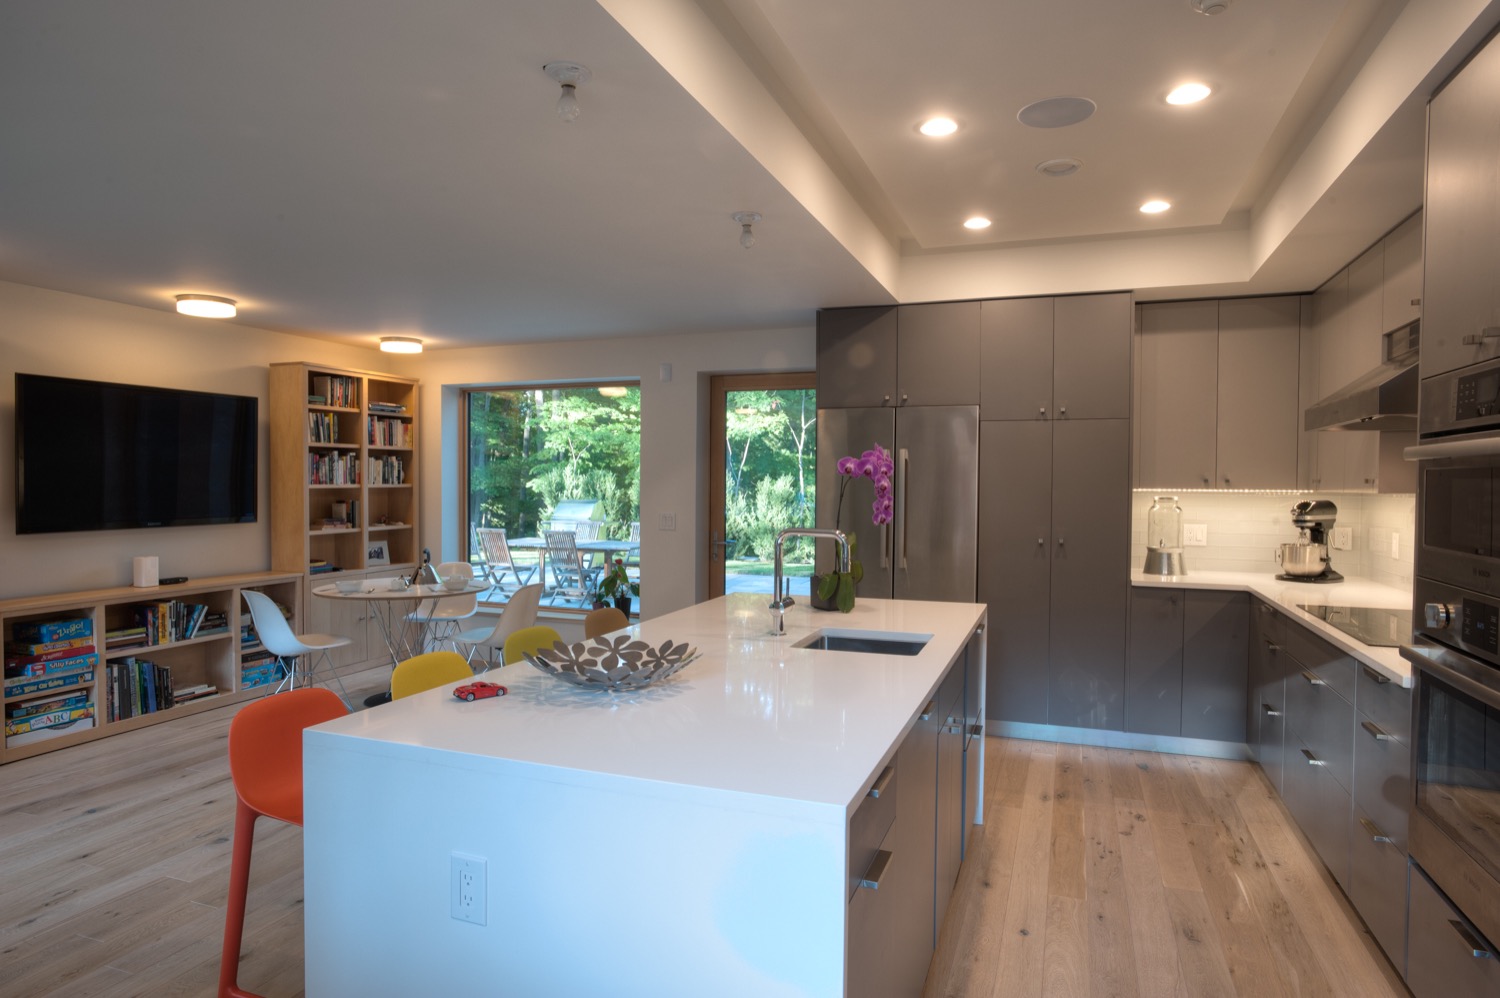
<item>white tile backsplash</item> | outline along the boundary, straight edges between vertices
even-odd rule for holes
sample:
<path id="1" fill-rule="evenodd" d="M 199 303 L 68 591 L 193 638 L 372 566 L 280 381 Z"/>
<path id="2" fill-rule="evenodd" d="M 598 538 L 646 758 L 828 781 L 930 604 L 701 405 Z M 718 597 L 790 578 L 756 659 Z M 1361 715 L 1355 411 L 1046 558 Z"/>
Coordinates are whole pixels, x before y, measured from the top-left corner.
<path id="1" fill-rule="evenodd" d="M 1273 575 L 1279 571 L 1274 554 L 1280 544 L 1297 540 L 1298 533 L 1291 523 L 1290 508 L 1305 496 L 1290 493 L 1273 495 L 1220 492 L 1178 494 L 1184 523 L 1205 524 L 1208 544 L 1184 548 L 1185 570 L 1262 572 Z M 1338 507 L 1337 526 L 1351 528 L 1351 550 L 1332 552 L 1332 566 L 1342 574 L 1362 577 L 1386 585 L 1410 589 L 1413 574 L 1415 495 L 1328 494 L 1319 493 L 1317 498 L 1328 499 Z M 1151 493 L 1132 493 L 1132 569 L 1144 565 L 1146 516 L 1154 497 Z M 1393 535 L 1400 555 L 1391 555 Z"/>

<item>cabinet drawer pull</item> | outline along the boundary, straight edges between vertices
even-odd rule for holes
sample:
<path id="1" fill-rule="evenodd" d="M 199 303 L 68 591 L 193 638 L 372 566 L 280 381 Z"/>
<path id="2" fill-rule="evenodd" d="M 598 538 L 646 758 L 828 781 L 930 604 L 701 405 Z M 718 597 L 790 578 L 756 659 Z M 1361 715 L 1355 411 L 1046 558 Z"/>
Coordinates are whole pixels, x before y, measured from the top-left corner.
<path id="1" fill-rule="evenodd" d="M 1282 712 L 1273 708 L 1272 705 L 1263 703 L 1262 706 L 1265 716 L 1276 717 L 1282 716 Z"/>
<path id="2" fill-rule="evenodd" d="M 880 849 L 859 883 L 859 889 L 879 890 L 882 880 L 888 870 L 892 856 L 892 852 Z"/>
<path id="3" fill-rule="evenodd" d="M 1468 927 L 1464 922 L 1458 919 L 1449 919 L 1450 924 L 1460 936 L 1473 957 L 1480 959 L 1495 959 L 1495 955 L 1488 945 L 1479 939 Z"/>
<path id="4" fill-rule="evenodd" d="M 1362 665 L 1362 670 L 1367 678 L 1381 685 L 1387 684 L 1391 682 L 1390 677 L 1385 676 L 1375 670 L 1367 665 Z"/>
<path id="5" fill-rule="evenodd" d="M 890 782 L 894 775 L 895 771 L 893 765 L 888 765 L 883 770 L 870 789 L 867 793 L 868 797 L 877 799 L 889 789 Z"/>
<path id="6" fill-rule="evenodd" d="M 1316 686 L 1326 686 L 1327 682 L 1315 674 L 1305 670 L 1301 674 L 1304 679 L 1311 685 Z"/>
<path id="7" fill-rule="evenodd" d="M 1309 764 L 1315 766 L 1326 766 L 1326 762 L 1317 758 L 1313 753 L 1306 749 L 1301 749 L 1302 754 L 1305 756 Z"/>
<path id="8" fill-rule="evenodd" d="M 1267 641 L 1266 644 L 1268 651 L 1272 653 L 1278 653 L 1282 650 L 1280 646 L 1272 642 Z"/>
<path id="9" fill-rule="evenodd" d="M 1394 741 L 1395 737 L 1382 729 L 1373 722 L 1366 720 L 1361 722 L 1361 726 L 1378 741 Z"/>
<path id="10" fill-rule="evenodd" d="M 1487 339 L 1496 338 L 1500 338 L 1500 326 L 1489 326 L 1480 328 L 1477 334 L 1465 335 L 1462 339 L 1463 345 L 1483 345 Z"/>
<path id="11" fill-rule="evenodd" d="M 919 715 L 919 720 L 929 720 L 936 707 L 936 700 L 934 699 L 928 702 Z"/>
<path id="12" fill-rule="evenodd" d="M 1392 839 L 1384 834 L 1375 823 L 1366 817 L 1362 816 L 1359 819 L 1361 825 L 1370 836 L 1373 842 L 1387 844 L 1394 844 Z"/>

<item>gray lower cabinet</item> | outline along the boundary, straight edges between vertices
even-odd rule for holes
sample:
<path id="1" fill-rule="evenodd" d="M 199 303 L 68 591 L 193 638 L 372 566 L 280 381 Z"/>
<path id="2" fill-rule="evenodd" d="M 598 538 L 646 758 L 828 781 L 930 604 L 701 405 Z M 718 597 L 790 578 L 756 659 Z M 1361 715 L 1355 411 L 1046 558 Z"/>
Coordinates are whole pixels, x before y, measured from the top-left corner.
<path id="1" fill-rule="evenodd" d="M 935 848 L 934 943 L 954 888 L 962 858 L 964 834 L 964 773 L 964 726 L 963 709 L 964 671 L 961 663 L 948 673 L 938 692 L 939 715 L 942 719 L 937 736 L 936 840 Z"/>
<path id="2" fill-rule="evenodd" d="M 1413 793 L 1410 744 L 1411 692 L 1362 665 L 1358 674 L 1354 739 L 1354 807 L 1350 832 L 1350 879 L 1345 891 L 1394 966 L 1404 971 L 1407 957 L 1407 881 L 1404 873 L 1408 855 L 1408 813 Z"/>
<path id="3" fill-rule="evenodd" d="M 1129 543 L 1128 474 L 1128 420 L 1057 420 L 1044 422 L 983 421 L 981 427 L 979 598 L 990 606 L 986 716 L 999 720 L 1120 730 L 1123 725 L 1124 660 L 1129 588 L 1126 566 Z"/>
<path id="4" fill-rule="evenodd" d="M 1407 952 L 1406 982 L 1415 998 L 1443 998 L 1500 994 L 1500 954 L 1428 879 L 1419 866 L 1410 866 L 1410 901 Z"/>
<path id="5" fill-rule="evenodd" d="M 1137 587 L 1131 590 L 1130 632 L 1126 676 L 1125 731 L 1235 742 L 1246 741 L 1248 596 L 1241 593 Z"/>
<path id="6" fill-rule="evenodd" d="M 1249 682 L 1247 720 L 1247 741 L 1252 757 L 1259 763 L 1276 792 L 1283 795 L 1285 739 L 1285 668 L 1280 660 L 1282 631 L 1287 625 L 1279 612 L 1261 600 L 1255 600 L 1251 615 L 1251 636 L 1249 644 Z"/>
<path id="7" fill-rule="evenodd" d="M 986 628 L 980 627 L 971 637 L 965 649 L 965 676 L 963 698 L 964 714 L 963 763 L 963 800 L 961 826 L 961 859 L 967 859 L 969 841 L 980 806 L 983 789 L 980 779 L 984 749 L 984 705 L 981 699 L 981 683 L 985 666 Z"/>

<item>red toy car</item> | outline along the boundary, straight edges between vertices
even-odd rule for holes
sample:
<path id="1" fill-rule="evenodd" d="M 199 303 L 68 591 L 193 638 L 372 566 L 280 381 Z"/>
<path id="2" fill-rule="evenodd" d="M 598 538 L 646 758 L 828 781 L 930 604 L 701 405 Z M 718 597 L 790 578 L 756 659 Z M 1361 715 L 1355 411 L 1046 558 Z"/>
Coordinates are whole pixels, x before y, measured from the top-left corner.
<path id="1" fill-rule="evenodd" d="M 471 702 L 478 698 L 496 697 L 505 695 L 509 692 L 505 686 L 485 681 L 475 681 L 475 682 L 457 686 L 453 692 L 456 697 Z"/>

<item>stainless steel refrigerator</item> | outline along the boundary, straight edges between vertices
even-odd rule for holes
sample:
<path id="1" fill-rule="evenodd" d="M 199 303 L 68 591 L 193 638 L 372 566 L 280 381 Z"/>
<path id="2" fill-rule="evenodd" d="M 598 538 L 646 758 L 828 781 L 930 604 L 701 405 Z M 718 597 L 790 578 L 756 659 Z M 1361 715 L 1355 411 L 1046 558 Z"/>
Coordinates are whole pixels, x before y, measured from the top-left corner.
<path id="1" fill-rule="evenodd" d="M 818 409 L 817 526 L 833 528 L 841 478 L 835 465 L 842 456 L 858 456 L 878 443 L 891 452 L 895 464 L 893 522 L 877 527 L 872 522 L 873 482 L 861 477 L 851 482 L 845 496 L 840 527 L 858 538 L 856 555 L 865 572 L 856 594 L 861 597 L 966 602 L 976 601 L 979 413 L 977 406 Z M 818 542 L 817 571 L 828 571 L 833 559 L 832 544 Z"/>

